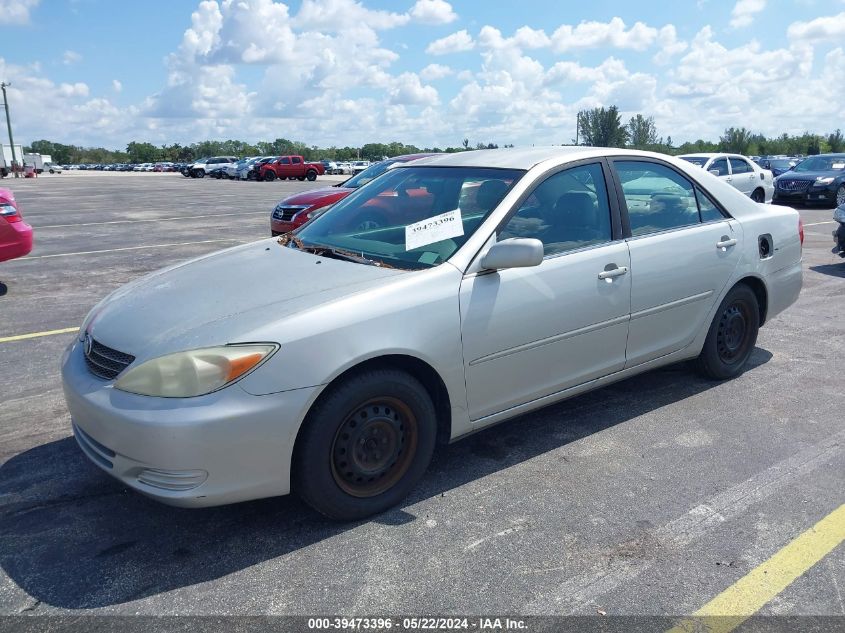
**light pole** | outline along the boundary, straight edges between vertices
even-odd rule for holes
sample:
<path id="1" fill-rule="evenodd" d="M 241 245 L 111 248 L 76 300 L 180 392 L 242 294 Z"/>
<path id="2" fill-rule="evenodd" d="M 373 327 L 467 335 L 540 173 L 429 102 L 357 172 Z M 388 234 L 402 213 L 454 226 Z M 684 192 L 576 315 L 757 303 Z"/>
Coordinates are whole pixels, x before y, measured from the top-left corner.
<path id="1" fill-rule="evenodd" d="M 17 161 L 11 126 L 8 101 L 6 90 L 7 86 L 12 85 L 5 82 L 0 82 L 0 89 L 2 89 L 7 125 L 10 142 L 12 157 L 12 170 L 16 179 L 20 176 L 16 168 Z"/>

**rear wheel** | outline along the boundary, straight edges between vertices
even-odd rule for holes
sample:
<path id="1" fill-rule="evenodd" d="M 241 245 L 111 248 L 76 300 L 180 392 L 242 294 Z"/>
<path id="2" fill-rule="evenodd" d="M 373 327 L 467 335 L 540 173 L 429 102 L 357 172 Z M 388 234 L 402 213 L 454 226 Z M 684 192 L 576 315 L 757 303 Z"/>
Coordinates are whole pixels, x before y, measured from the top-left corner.
<path id="1" fill-rule="evenodd" d="M 307 180 L 312 182 L 316 180 L 317 176 L 317 172 L 314 170 L 309 170 L 306 175 Z"/>
<path id="2" fill-rule="evenodd" d="M 755 293 L 746 284 L 739 284 L 730 290 L 720 305 L 715 314 L 702 350 L 695 362 L 698 371 L 708 378 L 719 380 L 732 378 L 742 373 L 755 345 L 759 327 L 759 306 Z"/>
<path id="3" fill-rule="evenodd" d="M 198 169 L 193 171 L 193 176 L 196 178 L 204 178 L 206 174 L 204 170 L 200 169 Z"/>
<path id="4" fill-rule="evenodd" d="M 263 175 L 263 180 L 270 182 L 274 181 L 276 177 L 276 175 L 274 171 L 268 170 Z"/>
<path id="5" fill-rule="evenodd" d="M 845 205 L 845 183 L 837 189 L 835 198 L 836 200 L 836 207 L 840 206 Z"/>
<path id="6" fill-rule="evenodd" d="M 758 203 L 765 203 L 765 194 L 762 188 L 758 188 L 752 193 L 751 198 L 754 201 Z"/>
<path id="7" fill-rule="evenodd" d="M 356 520 L 385 510 L 399 503 L 410 491 L 424 473 L 433 455 L 437 426 L 434 406 L 426 390 L 415 378 L 399 370 L 381 369 L 367 371 L 351 377 L 331 389 L 312 409 L 297 440 L 292 473 L 294 490 L 304 501 L 323 514 L 336 520 Z"/>

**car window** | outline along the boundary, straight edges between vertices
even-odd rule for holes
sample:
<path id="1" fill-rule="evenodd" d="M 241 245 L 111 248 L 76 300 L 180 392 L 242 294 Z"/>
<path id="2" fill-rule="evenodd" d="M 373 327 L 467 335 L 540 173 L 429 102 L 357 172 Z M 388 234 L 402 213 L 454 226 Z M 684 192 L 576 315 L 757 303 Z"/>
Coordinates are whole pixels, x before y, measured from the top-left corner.
<path id="1" fill-rule="evenodd" d="M 301 163 L 301 159 L 298 157 L 291 157 L 293 158 L 291 160 L 293 164 L 299 164 Z"/>
<path id="2" fill-rule="evenodd" d="M 729 175 L 727 159 L 721 158 L 713 161 L 707 171 L 718 170 L 718 176 L 725 176 Z"/>
<path id="3" fill-rule="evenodd" d="M 744 159 L 731 157 L 729 160 L 731 168 L 733 174 L 738 174 L 747 173 L 753 171 L 751 167 Z"/>
<path id="4" fill-rule="evenodd" d="M 700 188 L 696 187 L 695 190 L 700 212 L 700 217 L 702 222 L 707 222 L 725 219 L 725 217 L 721 211 L 712 201 Z"/>
<path id="5" fill-rule="evenodd" d="M 517 211 L 498 232 L 498 239 L 521 238 L 535 238 L 543 242 L 545 256 L 552 255 L 612 240 L 610 209 L 606 185 L 601 165 L 596 163 L 562 171 L 549 177 L 538 186 Z"/>
<path id="6" fill-rule="evenodd" d="M 284 165 L 289 165 L 290 163 L 290 159 L 286 157 L 282 158 L 278 161 L 278 163 Z"/>
<path id="7" fill-rule="evenodd" d="M 630 221 L 632 235 L 637 236 L 696 224 L 700 223 L 699 212 L 692 184 L 685 178 L 671 168 L 656 163 L 635 161 L 615 161 L 614 165 L 620 178 Z"/>

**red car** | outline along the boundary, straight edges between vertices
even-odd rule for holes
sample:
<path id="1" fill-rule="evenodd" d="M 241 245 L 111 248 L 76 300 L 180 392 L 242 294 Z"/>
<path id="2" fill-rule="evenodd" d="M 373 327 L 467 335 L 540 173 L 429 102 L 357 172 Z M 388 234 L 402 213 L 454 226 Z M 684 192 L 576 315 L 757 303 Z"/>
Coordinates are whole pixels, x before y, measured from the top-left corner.
<path id="1" fill-rule="evenodd" d="M 395 157 L 376 163 L 346 181 L 330 187 L 310 191 L 293 195 L 282 200 L 274 209 L 271 215 L 271 234 L 274 236 L 286 233 L 304 224 L 312 218 L 351 193 L 356 189 L 382 174 L 393 164 L 399 162 L 407 162 L 433 155 L 429 153 L 421 153 Z"/>
<path id="2" fill-rule="evenodd" d="M 23 221 L 18 209 L 13 193 L 9 189 L 0 188 L 0 262 L 27 255 L 32 250 L 33 242 L 33 232 L 31 227 Z"/>

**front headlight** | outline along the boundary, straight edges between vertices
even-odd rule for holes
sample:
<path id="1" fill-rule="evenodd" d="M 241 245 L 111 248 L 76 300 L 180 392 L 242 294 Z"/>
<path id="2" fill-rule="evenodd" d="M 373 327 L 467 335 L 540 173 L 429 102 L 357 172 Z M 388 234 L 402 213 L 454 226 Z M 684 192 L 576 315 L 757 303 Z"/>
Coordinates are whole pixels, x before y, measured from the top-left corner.
<path id="1" fill-rule="evenodd" d="M 815 180 L 815 184 L 820 185 L 828 185 L 832 183 L 835 179 L 834 177 L 817 177 Z"/>
<path id="2" fill-rule="evenodd" d="M 175 353 L 150 360 L 128 371 L 115 382 L 115 388 L 125 391 L 142 395 L 164 397 L 190 397 L 204 395 L 217 390 L 235 381 L 257 367 L 278 349 L 278 345 L 270 343 L 221 346 Z"/>

